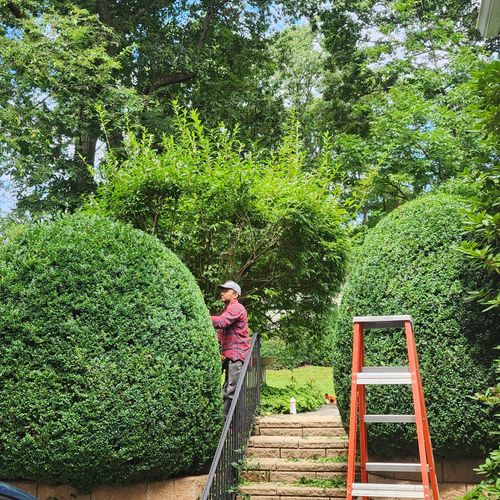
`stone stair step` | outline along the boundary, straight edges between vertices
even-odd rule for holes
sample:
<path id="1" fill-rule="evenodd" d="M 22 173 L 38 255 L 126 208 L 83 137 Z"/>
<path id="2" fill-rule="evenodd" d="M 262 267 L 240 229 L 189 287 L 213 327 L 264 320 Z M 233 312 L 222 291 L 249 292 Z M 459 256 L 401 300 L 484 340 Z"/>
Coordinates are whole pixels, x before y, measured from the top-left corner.
<path id="1" fill-rule="evenodd" d="M 246 463 L 245 470 L 280 471 L 304 471 L 327 472 L 347 472 L 347 463 L 344 461 L 340 462 L 307 460 L 291 460 L 272 458 L 251 458 Z"/>
<path id="2" fill-rule="evenodd" d="M 294 482 L 299 481 L 303 478 L 310 479 L 332 479 L 336 477 L 340 477 L 345 479 L 347 472 L 347 463 L 344 461 L 341 462 L 309 460 L 305 459 L 299 460 L 290 460 L 271 458 L 252 458 L 248 460 L 242 473 L 242 477 L 245 481 L 256 482 Z"/>
<path id="3" fill-rule="evenodd" d="M 257 482 L 284 482 L 291 483 L 299 481 L 303 479 L 320 480 L 338 478 L 345 478 L 347 473 L 343 471 L 329 472 L 305 471 L 265 471 L 255 470 L 253 471 L 242 471 L 241 476 L 244 481 Z"/>
<path id="4" fill-rule="evenodd" d="M 313 459 L 338 457 L 340 455 L 345 455 L 347 452 L 347 447 L 339 448 L 280 448 L 248 447 L 246 451 L 246 456 L 252 458 L 274 458 L 297 459 Z"/>
<path id="5" fill-rule="evenodd" d="M 327 488 L 311 486 L 301 486 L 277 482 L 278 483 L 254 483 L 240 486 L 240 490 L 242 494 L 240 498 L 249 498 L 252 500 L 269 500 L 267 499 L 294 500 L 304 499 L 311 500 L 329 500 L 346 497 L 346 492 L 345 488 Z"/>
<path id="6" fill-rule="evenodd" d="M 339 416 L 331 415 L 318 415 L 302 414 L 294 415 L 282 414 L 284 415 L 261 416 L 257 417 L 255 423 L 257 426 L 268 427 L 292 428 L 313 427 L 335 427 L 342 428 L 341 420 Z"/>
<path id="7" fill-rule="evenodd" d="M 344 437 L 316 436 L 305 437 L 293 436 L 251 436 L 249 442 L 249 447 L 262 448 L 295 448 L 316 449 L 320 448 L 329 449 L 345 449 L 348 445 L 348 440 Z"/>
<path id="8" fill-rule="evenodd" d="M 313 427 L 295 427 L 287 428 L 289 427 L 261 426 L 257 426 L 254 431 L 254 435 L 283 436 L 314 437 L 312 436 L 332 436 L 345 437 L 346 434 L 343 428 L 335 426 Z"/>

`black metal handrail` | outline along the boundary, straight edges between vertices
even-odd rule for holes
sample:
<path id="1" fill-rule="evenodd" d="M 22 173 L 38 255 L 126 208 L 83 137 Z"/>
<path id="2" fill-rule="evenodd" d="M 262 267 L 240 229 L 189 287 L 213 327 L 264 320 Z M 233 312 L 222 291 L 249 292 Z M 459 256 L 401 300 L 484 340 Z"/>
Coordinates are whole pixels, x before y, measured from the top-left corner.
<path id="1" fill-rule="evenodd" d="M 260 393 L 262 381 L 260 350 L 260 339 L 258 334 L 254 334 L 252 340 L 249 352 L 245 360 L 229 411 L 227 415 L 219 442 L 202 495 L 200 500 L 231 500 L 236 498 L 237 488 L 239 480 L 239 474 L 246 445 L 252 430 L 255 414 L 260 402 Z"/>

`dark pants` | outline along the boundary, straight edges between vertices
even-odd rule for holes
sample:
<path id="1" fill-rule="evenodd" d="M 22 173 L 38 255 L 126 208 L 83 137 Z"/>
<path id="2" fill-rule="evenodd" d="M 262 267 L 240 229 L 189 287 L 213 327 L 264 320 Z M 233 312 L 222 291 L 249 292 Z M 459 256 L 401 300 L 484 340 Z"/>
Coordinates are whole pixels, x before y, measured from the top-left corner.
<path id="1" fill-rule="evenodd" d="M 240 375 L 243 364 L 243 362 L 239 360 L 238 361 L 234 361 L 226 359 L 223 363 L 223 369 L 225 372 L 225 381 L 223 385 L 222 391 L 224 404 L 224 415 L 227 416 L 233 399 L 234 394 Z"/>

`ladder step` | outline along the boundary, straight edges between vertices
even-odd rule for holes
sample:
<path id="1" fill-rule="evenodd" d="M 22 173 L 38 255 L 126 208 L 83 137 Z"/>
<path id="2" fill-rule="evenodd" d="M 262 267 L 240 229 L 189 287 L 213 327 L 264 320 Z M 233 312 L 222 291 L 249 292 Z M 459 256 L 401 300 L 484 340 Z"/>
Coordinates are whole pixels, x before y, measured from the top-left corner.
<path id="1" fill-rule="evenodd" d="M 394 415 L 389 414 L 385 415 L 365 415 L 364 419 L 365 423 L 415 423 L 416 419 L 415 415 Z"/>
<path id="2" fill-rule="evenodd" d="M 399 367 L 363 367 L 361 372 L 357 372 L 357 384 L 372 385 L 395 384 L 411 384 L 411 375 L 407 366 L 403 366 Z"/>
<path id="3" fill-rule="evenodd" d="M 392 484 L 364 483 L 353 483 L 352 488 L 352 495 L 355 496 L 383 497 L 402 498 L 424 498 L 424 489 L 422 485 Z"/>
<path id="4" fill-rule="evenodd" d="M 421 472 L 421 463 L 393 463 L 371 462 L 366 462 L 366 470 L 370 472 Z M 427 465 L 427 472 L 429 468 Z"/>
<path id="5" fill-rule="evenodd" d="M 373 316 L 353 317 L 353 323 L 363 324 L 362 325 L 364 329 L 387 328 L 399 328 L 404 327 L 406 321 L 409 321 L 413 326 L 413 318 L 409 315 L 394 315 L 390 316 Z"/>

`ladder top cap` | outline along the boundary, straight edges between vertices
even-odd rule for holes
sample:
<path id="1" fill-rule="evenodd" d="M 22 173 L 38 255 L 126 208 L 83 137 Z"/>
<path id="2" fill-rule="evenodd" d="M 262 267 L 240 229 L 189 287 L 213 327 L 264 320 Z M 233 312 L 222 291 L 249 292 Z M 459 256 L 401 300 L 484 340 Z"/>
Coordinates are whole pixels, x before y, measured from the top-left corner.
<path id="1" fill-rule="evenodd" d="M 362 324 L 365 329 L 374 328 L 395 328 L 404 327 L 405 323 L 409 321 L 413 326 L 413 318 L 409 315 L 393 315 L 389 316 L 369 316 L 353 317 L 353 323 Z"/>

